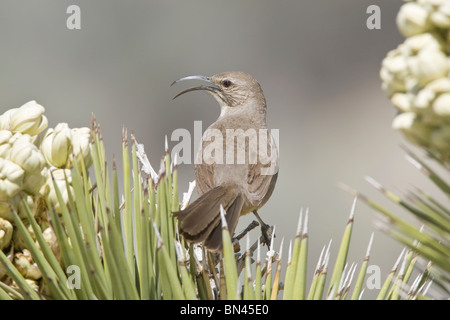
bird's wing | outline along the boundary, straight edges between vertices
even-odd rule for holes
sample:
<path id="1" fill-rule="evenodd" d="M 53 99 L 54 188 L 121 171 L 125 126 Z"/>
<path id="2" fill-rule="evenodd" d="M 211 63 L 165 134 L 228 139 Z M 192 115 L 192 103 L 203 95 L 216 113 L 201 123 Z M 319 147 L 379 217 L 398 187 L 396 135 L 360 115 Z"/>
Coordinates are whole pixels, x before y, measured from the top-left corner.
<path id="1" fill-rule="evenodd" d="M 194 171 L 196 179 L 196 183 L 197 187 L 201 194 L 203 194 L 208 191 L 214 188 L 215 187 L 214 176 L 214 164 L 210 164 L 202 163 L 195 165 Z"/>
<path id="2" fill-rule="evenodd" d="M 247 184 L 248 198 L 253 205 L 258 206 L 262 203 L 263 204 L 270 196 L 273 190 L 278 174 L 278 151 L 275 143 L 270 133 L 268 133 L 269 137 L 267 150 L 259 150 L 258 159 L 258 164 L 248 164 Z"/>
<path id="3" fill-rule="evenodd" d="M 194 173 L 196 178 L 197 187 L 200 193 L 203 194 L 208 191 L 216 187 L 215 180 L 215 167 L 216 165 L 215 160 L 212 156 L 212 154 L 204 151 L 214 140 L 211 136 L 213 132 L 208 128 L 205 132 L 202 141 L 201 147 L 198 151 L 196 157 Z M 214 145 L 209 146 L 214 148 Z"/>

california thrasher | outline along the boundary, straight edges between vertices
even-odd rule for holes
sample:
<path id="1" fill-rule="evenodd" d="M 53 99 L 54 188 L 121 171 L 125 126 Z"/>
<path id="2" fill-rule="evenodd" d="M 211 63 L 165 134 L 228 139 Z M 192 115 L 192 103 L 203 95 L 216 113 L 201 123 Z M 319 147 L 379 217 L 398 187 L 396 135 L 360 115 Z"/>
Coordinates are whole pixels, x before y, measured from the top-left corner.
<path id="1" fill-rule="evenodd" d="M 172 213 L 180 222 L 180 232 L 188 242 L 203 242 L 207 249 L 211 251 L 222 251 L 222 236 L 220 214 L 220 205 L 225 209 L 229 232 L 233 234 L 240 216 L 252 212 L 257 216 L 267 243 L 267 235 L 266 230 L 268 226 L 263 223 L 257 212 L 266 202 L 272 194 L 278 175 L 278 152 L 274 141 L 270 133 L 266 128 L 266 101 L 259 83 L 249 74 L 242 72 L 224 72 L 211 77 L 199 76 L 187 76 L 174 81 L 172 85 L 178 82 L 188 80 L 202 80 L 208 84 L 181 91 L 175 98 L 187 92 L 198 90 L 205 90 L 212 94 L 219 104 L 221 108 L 220 116 L 203 134 L 201 146 L 195 162 L 195 177 L 200 197 L 192 203 L 184 210 Z"/>

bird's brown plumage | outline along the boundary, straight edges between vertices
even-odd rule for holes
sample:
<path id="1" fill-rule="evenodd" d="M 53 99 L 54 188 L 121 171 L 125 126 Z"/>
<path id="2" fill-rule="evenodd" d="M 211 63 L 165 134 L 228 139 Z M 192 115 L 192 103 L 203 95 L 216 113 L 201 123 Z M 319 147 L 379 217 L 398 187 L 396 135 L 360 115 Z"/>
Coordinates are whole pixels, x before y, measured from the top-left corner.
<path id="1" fill-rule="evenodd" d="M 202 138 L 201 148 L 197 154 L 195 169 L 196 182 L 200 197 L 188 206 L 185 210 L 173 213 L 180 220 L 180 233 L 190 242 L 203 242 L 210 251 L 220 251 L 222 247 L 220 216 L 220 205 L 224 207 L 229 230 L 233 234 L 240 216 L 258 209 L 264 205 L 271 195 L 275 185 L 278 173 L 278 154 L 275 143 L 266 127 L 266 101 L 259 83 L 251 76 L 242 72 L 226 72 L 210 77 L 201 77 L 215 86 L 197 87 L 186 90 L 182 93 L 194 90 L 207 90 L 215 97 L 221 107 L 221 113 L 219 117 L 205 132 Z M 267 150 L 262 153 L 260 146 L 264 146 Z M 186 77 L 191 79 L 199 76 Z M 245 157 L 239 158 L 239 153 Z"/>

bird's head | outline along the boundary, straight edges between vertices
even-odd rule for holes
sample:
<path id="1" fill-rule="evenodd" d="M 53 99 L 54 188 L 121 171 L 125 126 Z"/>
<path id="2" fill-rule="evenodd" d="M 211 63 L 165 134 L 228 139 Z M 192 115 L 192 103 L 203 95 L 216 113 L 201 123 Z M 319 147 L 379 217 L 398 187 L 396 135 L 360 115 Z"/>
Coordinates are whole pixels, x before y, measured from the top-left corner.
<path id="1" fill-rule="evenodd" d="M 177 94 L 174 99 L 185 93 L 200 90 L 205 90 L 212 94 L 218 102 L 221 107 L 223 113 L 239 111 L 237 109 L 257 108 L 259 112 L 265 112 L 266 103 L 261 86 L 252 76 L 244 72 L 236 71 L 231 72 L 225 72 L 214 75 L 210 77 L 197 75 L 183 77 L 173 82 L 172 85 L 179 82 L 187 80 L 200 80 L 205 82 L 208 84 L 187 89 Z"/>

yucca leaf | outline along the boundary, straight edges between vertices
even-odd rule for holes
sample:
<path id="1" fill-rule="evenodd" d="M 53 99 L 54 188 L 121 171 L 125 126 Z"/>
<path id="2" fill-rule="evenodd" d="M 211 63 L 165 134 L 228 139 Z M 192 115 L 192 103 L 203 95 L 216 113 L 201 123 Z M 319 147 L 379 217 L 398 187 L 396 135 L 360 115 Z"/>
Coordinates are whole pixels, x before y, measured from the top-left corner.
<path id="1" fill-rule="evenodd" d="M 298 222 L 294 244 L 291 257 L 287 269 L 285 277 L 285 285 L 283 295 L 283 300 L 289 300 L 293 299 L 293 290 L 296 282 L 297 268 L 299 261 L 300 249 L 302 236 L 301 232 L 302 232 L 302 209 L 300 212 Z"/>
<path id="2" fill-rule="evenodd" d="M 35 219 L 26 201 L 22 199 L 21 204 L 25 210 L 24 210 L 31 225 L 33 229 L 35 237 L 39 244 L 39 247 L 43 254 L 50 267 L 57 277 L 61 285 L 62 283 L 61 289 L 64 293 L 64 295 L 71 299 L 75 299 L 75 294 L 71 291 L 67 289 L 65 285 L 67 280 L 66 275 L 62 269 L 60 264 L 47 243 L 44 238 L 42 232 Z"/>
<path id="3" fill-rule="evenodd" d="M 112 183 L 113 203 L 113 214 L 115 218 L 116 223 L 117 223 L 116 227 L 120 229 L 120 206 L 119 187 L 118 176 L 116 167 L 116 163 L 115 156 L 113 156 L 112 177 Z"/>
<path id="4" fill-rule="evenodd" d="M 275 300 L 277 299 L 279 286 L 281 269 L 282 257 L 282 249 L 284 241 L 284 238 L 283 238 L 280 245 L 280 249 L 279 252 L 277 265 L 274 279 L 273 284 L 272 290 L 270 298 L 271 300 Z"/>
<path id="5" fill-rule="evenodd" d="M 24 299 L 29 300 L 36 300 L 40 299 L 39 295 L 36 292 L 26 281 L 24 277 L 20 273 L 4 253 L 0 249 L 0 261 L 8 271 L 8 275 L 15 281 L 21 294 Z"/>
<path id="6" fill-rule="evenodd" d="M 66 186 L 69 199 L 69 205 L 66 205 L 60 190 L 52 175 L 53 185 L 60 205 L 62 216 L 67 234 L 71 242 L 71 248 L 66 248 L 66 250 L 71 250 L 74 258 L 67 266 L 72 265 L 76 265 L 80 268 L 82 285 L 83 289 L 81 292 L 85 294 L 88 298 L 94 296 L 93 288 L 92 288 L 88 270 L 87 269 L 87 264 L 82 262 L 87 260 L 87 255 L 78 222 L 75 217 L 71 212 L 73 204 L 73 200 L 69 188 L 69 184 L 66 176 Z"/>
<path id="7" fill-rule="evenodd" d="M 273 229 L 269 250 L 266 255 L 266 263 L 265 272 L 266 276 L 265 281 L 263 295 L 263 299 L 268 301 L 271 297 L 272 287 L 272 269 L 273 259 L 276 253 L 273 248 L 274 244 L 275 228 Z"/>
<path id="8" fill-rule="evenodd" d="M 355 284 L 351 298 L 351 300 L 358 300 L 360 297 L 362 292 L 365 276 L 367 272 L 368 262 L 369 262 L 370 252 L 373 240 L 374 234 L 375 233 L 372 233 L 370 238 L 365 257 L 361 266 L 360 271 Z"/>
<path id="9" fill-rule="evenodd" d="M 328 256 L 326 255 L 324 264 L 323 266 L 320 270 L 319 274 L 317 278 L 317 283 L 315 286 L 314 295 L 313 300 L 319 300 L 323 299 L 323 294 L 325 287 L 326 278 L 327 274 L 327 267 L 329 259 L 329 253 Z"/>
<path id="10" fill-rule="evenodd" d="M 257 257 L 255 275 L 255 300 L 260 300 L 263 298 L 262 293 L 263 292 L 262 287 L 262 273 L 261 266 L 260 251 L 261 251 L 259 239 L 258 238 L 257 245 Z"/>
<path id="11" fill-rule="evenodd" d="M 254 300 L 255 296 L 252 282 L 251 263 L 250 242 L 249 236 L 247 233 L 246 242 L 245 262 L 244 273 L 244 280 L 243 299 L 246 300 Z"/>
<path id="12" fill-rule="evenodd" d="M 419 218 L 427 222 L 433 226 L 450 234 L 450 221 L 436 212 L 425 207 L 426 211 L 425 212 L 417 209 L 410 205 L 392 192 L 388 190 L 379 183 L 374 179 L 370 177 L 366 177 L 366 180 L 370 183 L 377 189 L 381 192 L 388 198 L 406 209 Z"/>
<path id="13" fill-rule="evenodd" d="M 180 243 L 179 242 L 175 242 L 175 246 L 177 253 L 179 267 L 178 269 L 180 272 L 181 281 L 185 298 L 191 300 L 196 300 L 197 298 L 194 284 L 192 280 L 186 267 L 186 262 L 182 247 Z"/>
<path id="14" fill-rule="evenodd" d="M 321 284 L 319 280 L 321 279 L 321 275 L 324 267 L 325 267 L 325 261 L 328 251 L 326 253 L 326 247 L 324 246 L 321 252 L 314 274 L 309 291 L 307 296 L 307 300 L 313 300 L 316 295 L 316 291 L 318 296 L 319 295 L 318 291 L 322 289 L 323 290 L 324 289 L 319 287 L 320 283 Z M 328 249 L 330 248 L 329 244 Z M 330 243 L 331 245 L 331 240 Z"/>
<path id="15" fill-rule="evenodd" d="M 122 150 L 123 179 L 124 197 L 124 204 L 122 212 L 122 220 L 123 231 L 125 235 L 125 244 L 126 260 L 133 279 L 135 278 L 135 264 L 133 250 L 133 220 L 132 199 L 131 182 L 130 162 L 128 145 L 127 134 L 125 128 L 123 133 Z M 95 166 L 95 160 L 94 163 Z"/>
<path id="16" fill-rule="evenodd" d="M 142 180 L 140 171 L 138 165 L 138 160 L 136 150 L 136 141 L 133 133 L 131 136 L 132 142 L 131 154 L 132 164 L 133 188 L 133 215 L 134 219 L 133 236 L 135 247 L 133 248 L 138 270 L 136 277 L 139 284 L 140 295 L 141 299 L 150 299 L 150 289 L 149 285 L 150 283 L 149 274 L 149 258 L 147 248 L 149 243 L 147 237 L 147 230 L 149 227 L 148 221 L 145 216 L 144 206 L 149 206 L 144 200 L 144 196 L 142 188 Z"/>
<path id="17" fill-rule="evenodd" d="M 221 205 L 220 211 L 222 224 L 222 236 L 223 250 L 224 268 L 226 279 L 227 299 L 232 300 L 238 300 L 238 278 L 236 262 L 234 255 L 233 247 L 230 235 L 225 217 L 225 211 Z"/>
<path id="18" fill-rule="evenodd" d="M 139 297 L 136 287 L 132 272 L 129 268 L 123 247 L 122 237 L 120 231 L 116 229 L 116 225 L 110 221 L 108 221 L 108 225 L 102 231 L 105 253 L 105 258 L 108 262 L 107 264 L 113 273 L 111 275 L 114 280 L 119 280 L 113 293 L 117 293 L 119 299 L 128 299 L 137 300 Z M 116 276 L 120 279 L 115 279 Z"/>
<path id="19" fill-rule="evenodd" d="M 106 274 L 99 255 L 100 246 L 95 228 L 94 215 L 90 206 L 89 195 L 85 195 L 86 190 L 82 184 L 87 182 L 82 179 L 80 171 L 78 169 L 76 161 L 72 170 L 72 185 L 76 201 L 74 201 L 79 224 L 83 233 L 83 237 L 82 241 L 84 244 L 89 263 L 89 273 L 92 279 L 94 279 L 94 286 L 96 289 L 96 296 L 100 299 L 111 299 L 111 284 Z"/>
<path id="20" fill-rule="evenodd" d="M 181 300 L 185 298 L 178 276 L 176 272 L 176 267 L 173 265 L 169 255 L 160 235 L 156 225 L 154 223 L 154 228 L 158 241 L 157 252 L 159 261 L 162 263 L 160 270 L 162 277 L 161 281 L 167 281 L 167 284 L 163 285 L 163 299 L 170 299 Z"/>
<path id="21" fill-rule="evenodd" d="M 295 278 L 294 287 L 292 295 L 292 298 L 296 300 L 304 300 L 306 296 L 306 274 L 308 250 L 308 235 L 307 231 L 308 217 L 308 211 L 307 209 L 305 216 L 303 224 L 303 229 L 301 235 L 300 246 L 297 259 L 298 259 L 297 268 L 295 272 Z"/>
<path id="22" fill-rule="evenodd" d="M 10 286 L 7 285 L 1 281 L 0 282 L 0 300 L 23 300 L 23 296 L 16 290 Z M 1 259 L 0 261 L 1 263 Z"/>
<path id="23" fill-rule="evenodd" d="M 403 249 L 400 255 L 385 280 L 380 290 L 376 299 L 379 300 L 383 300 L 387 298 L 388 291 L 390 287 L 395 274 L 396 274 L 398 267 L 399 264 L 405 253 L 406 249 Z"/>
<path id="24" fill-rule="evenodd" d="M 442 190 L 445 194 L 450 195 L 450 185 L 447 184 L 444 180 L 440 178 L 439 174 L 438 174 L 428 166 L 410 151 L 406 150 L 409 156 L 407 156 L 407 160 L 414 165 L 417 169 L 430 178 L 430 180 L 434 182 L 435 185 Z"/>
<path id="25" fill-rule="evenodd" d="M 347 256 L 349 248 L 352 231 L 354 218 L 355 208 L 357 198 L 355 197 L 352 207 L 349 219 L 348 220 L 341 243 L 337 258 L 334 267 L 329 288 L 327 293 L 330 294 L 333 287 L 337 290 L 334 292 L 338 293 L 338 287 L 342 274 L 342 272 L 347 260 Z"/>
<path id="26" fill-rule="evenodd" d="M 24 241 L 34 260 L 38 266 L 42 274 L 42 276 L 49 288 L 49 289 L 54 296 L 59 299 L 68 299 L 70 296 L 65 287 L 65 282 L 61 283 L 58 279 L 57 276 L 51 266 L 47 261 L 42 253 L 37 247 L 27 229 L 23 223 L 16 211 L 12 210 L 15 225 L 19 231 Z M 13 278 L 16 282 L 17 282 L 17 278 Z M 23 283 L 24 279 L 20 282 Z"/>

